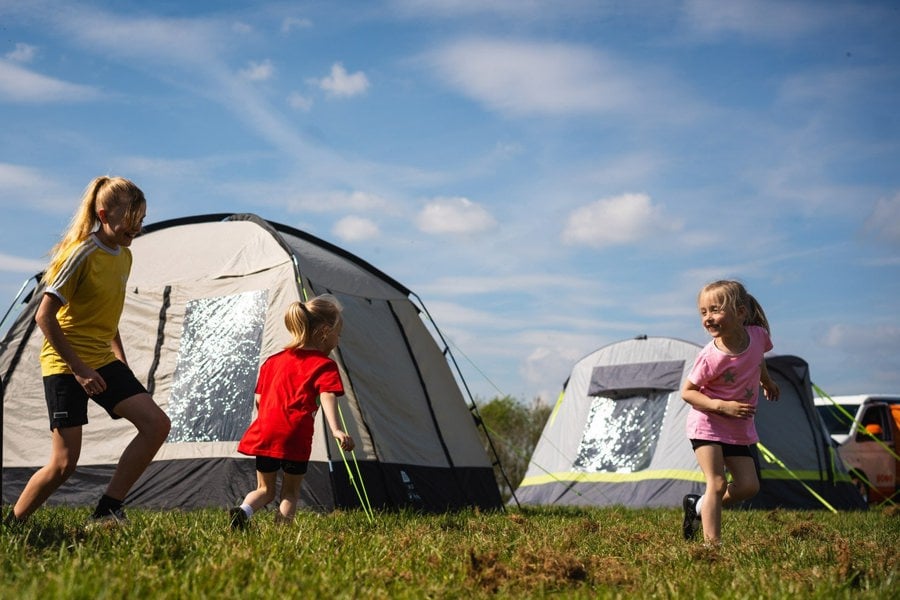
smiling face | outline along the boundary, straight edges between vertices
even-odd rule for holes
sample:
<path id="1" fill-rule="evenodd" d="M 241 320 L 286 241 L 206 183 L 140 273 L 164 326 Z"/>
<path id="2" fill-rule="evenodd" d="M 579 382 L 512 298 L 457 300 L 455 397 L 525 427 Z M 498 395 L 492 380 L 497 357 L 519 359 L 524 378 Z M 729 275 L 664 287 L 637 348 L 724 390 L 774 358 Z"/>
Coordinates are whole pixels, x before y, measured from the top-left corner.
<path id="1" fill-rule="evenodd" d="M 698 308 L 701 318 L 702 325 L 713 338 L 729 337 L 742 332 L 745 314 L 743 308 L 736 309 L 729 305 L 725 297 L 719 290 L 706 290 L 701 293 L 698 299 Z"/>
<path id="2" fill-rule="evenodd" d="M 143 221 L 146 215 L 146 206 L 144 202 L 136 202 L 132 204 L 124 203 L 114 204 L 108 208 L 99 208 L 98 215 L 101 225 L 97 232 L 98 238 L 106 245 L 112 248 L 120 246 L 128 247 L 141 230 Z"/>

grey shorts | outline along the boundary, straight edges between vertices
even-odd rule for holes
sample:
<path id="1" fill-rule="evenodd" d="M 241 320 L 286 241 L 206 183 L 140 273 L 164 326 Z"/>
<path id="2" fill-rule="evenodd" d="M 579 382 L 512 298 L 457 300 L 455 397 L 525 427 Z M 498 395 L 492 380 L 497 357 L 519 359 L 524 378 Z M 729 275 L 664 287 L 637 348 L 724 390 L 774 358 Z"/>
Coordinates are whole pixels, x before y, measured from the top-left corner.
<path id="1" fill-rule="evenodd" d="M 81 426 L 88 423 L 87 409 L 89 396 L 78 382 L 73 374 L 57 374 L 43 377 L 43 381 L 50 425 L 50 429 L 64 428 Z M 118 360 L 96 369 L 106 383 L 106 390 L 92 399 L 103 408 L 114 419 L 122 418 L 113 411 L 116 405 L 123 400 L 142 393 L 148 393 L 146 389 L 136 378 L 128 366 Z"/>

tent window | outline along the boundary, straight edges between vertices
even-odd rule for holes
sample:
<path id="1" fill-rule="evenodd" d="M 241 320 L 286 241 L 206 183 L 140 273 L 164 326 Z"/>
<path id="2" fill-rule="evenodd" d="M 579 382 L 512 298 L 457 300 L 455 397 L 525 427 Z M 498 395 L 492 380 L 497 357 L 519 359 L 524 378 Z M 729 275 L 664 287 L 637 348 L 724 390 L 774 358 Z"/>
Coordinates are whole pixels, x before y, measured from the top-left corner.
<path id="1" fill-rule="evenodd" d="M 586 472 L 633 472 L 642 470 L 648 467 L 656 448 L 667 404 L 668 392 L 615 400 L 610 398 L 600 397 L 593 400 L 574 465 L 575 469 Z"/>
<path id="2" fill-rule="evenodd" d="M 265 289 L 237 294 L 189 301 L 186 305 L 183 328 L 168 410 L 173 425 L 167 442 L 237 441 L 251 422 L 254 390 L 261 349 L 268 293 Z"/>
<path id="3" fill-rule="evenodd" d="M 588 396 L 601 396 L 616 399 L 662 391 L 671 392 L 680 388 L 684 365 L 684 361 L 660 361 L 652 362 L 625 364 L 595 367 L 592 371 L 588 392 Z"/>

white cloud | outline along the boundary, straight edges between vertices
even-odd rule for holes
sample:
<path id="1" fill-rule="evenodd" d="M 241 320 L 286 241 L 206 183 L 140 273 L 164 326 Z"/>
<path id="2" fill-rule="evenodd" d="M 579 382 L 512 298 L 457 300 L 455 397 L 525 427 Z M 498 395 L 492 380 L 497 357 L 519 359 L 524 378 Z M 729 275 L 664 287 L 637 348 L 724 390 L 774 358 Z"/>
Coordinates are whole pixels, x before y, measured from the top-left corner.
<path id="1" fill-rule="evenodd" d="M 428 203 L 420 212 L 416 219 L 416 223 L 419 229 L 427 233 L 445 234 L 474 233 L 487 230 L 495 226 L 496 222 L 489 212 L 481 206 L 465 198 L 437 198 Z"/>
<path id="2" fill-rule="evenodd" d="M 617 197 L 601 199 L 576 209 L 570 214 L 561 236 L 564 243 L 572 245 L 585 245 L 597 248 L 616 245 L 628 244 L 649 239 L 660 234 L 681 230 L 682 222 L 667 215 L 661 206 L 653 204 L 649 196 L 645 194 L 625 194 Z"/>
<path id="3" fill-rule="evenodd" d="M 900 245 L 900 191 L 890 198 L 883 198 L 879 199 L 870 215 L 866 221 L 864 226 L 864 230 L 869 233 L 873 234 L 878 238 L 893 244 Z"/>
<path id="4" fill-rule="evenodd" d="M 296 191 L 292 190 L 287 192 L 282 191 L 279 195 L 284 206 L 292 212 L 330 213 L 337 212 L 362 212 L 378 210 L 384 214 L 394 212 L 390 202 L 377 194 L 357 190 L 352 192 L 329 190 L 306 190 Z M 277 186 L 273 186 L 271 194 L 277 194 Z M 253 189 L 260 190 L 260 184 L 254 184 Z"/>
<path id="5" fill-rule="evenodd" d="M 253 32 L 253 28 L 250 24 L 240 21 L 236 21 L 231 26 L 231 30 L 235 33 L 241 35 L 245 35 L 249 34 Z"/>
<path id="6" fill-rule="evenodd" d="M 429 56 L 428 60 L 444 79 L 470 97 L 498 111 L 516 115 L 545 114 L 553 115 L 598 113 L 628 109 L 643 103 L 642 99 L 646 94 L 632 77 L 607 57 L 594 49 L 561 43 L 543 43 L 482 39 L 469 39 L 445 46 Z"/>
<path id="7" fill-rule="evenodd" d="M 4 207 L 8 210 L 34 209 L 43 212 L 54 213 L 61 210 L 71 210 L 72 204 L 77 198 L 72 197 L 72 191 L 55 180 L 52 175 L 43 172 L 39 169 L 7 163 L 0 163 L 0 207 Z M 75 193 L 81 193 L 77 189 Z"/>
<path id="8" fill-rule="evenodd" d="M 823 345 L 830 348 L 839 348 L 849 353 L 859 352 L 874 348 L 880 352 L 884 351 L 889 356 L 896 356 L 897 351 L 900 347 L 900 327 L 889 323 L 881 324 L 870 324 L 866 326 L 844 323 L 837 323 L 829 326 L 819 338 L 819 342 Z"/>
<path id="9" fill-rule="evenodd" d="M 9 52 L 5 56 L 5 58 L 13 62 L 26 63 L 31 62 L 35 56 L 38 49 L 34 46 L 23 43 L 17 43 L 14 50 Z"/>
<path id="10" fill-rule="evenodd" d="M 694 32 L 708 36 L 724 36 L 738 34 L 756 38 L 794 40 L 798 36 L 814 32 L 835 19 L 836 11 L 822 10 L 820 3 L 784 2 L 777 0 L 731 0 L 724 2 L 717 0 L 688 0 L 684 6 L 683 18 L 687 26 Z"/>
<path id="11" fill-rule="evenodd" d="M 298 92 L 292 92 L 288 98 L 288 105 L 295 110 L 308 111 L 313 107 L 313 100 L 304 96 Z"/>
<path id="12" fill-rule="evenodd" d="M 271 79 L 274 74 L 274 67 L 271 61 L 267 59 L 261 62 L 255 62 L 251 61 L 246 68 L 240 71 L 241 76 L 251 81 L 265 81 Z"/>
<path id="13" fill-rule="evenodd" d="M 283 20 L 281 30 L 285 35 L 295 29 L 305 29 L 310 28 L 314 25 L 311 20 L 307 18 L 288 17 Z"/>
<path id="14" fill-rule="evenodd" d="M 519 372 L 525 380 L 533 386 L 547 385 L 555 380 L 558 385 L 557 389 L 540 389 L 538 394 L 543 400 L 552 404 L 561 390 L 575 363 L 587 354 L 588 350 L 595 349 L 585 346 L 588 342 L 587 337 L 576 334 L 562 335 L 555 332 L 553 336 L 544 336 L 544 342 L 536 342 L 531 351 L 520 363 Z M 589 341 L 596 344 L 596 337 Z M 546 341 L 552 339 L 551 344 Z"/>
<path id="15" fill-rule="evenodd" d="M 99 91 L 91 87 L 67 82 L 42 75 L 26 69 L 7 61 L 0 61 L 0 102 L 48 103 L 61 102 L 73 102 L 91 100 L 101 97 Z"/>
<path id="16" fill-rule="evenodd" d="M 334 63 L 332 67 L 330 75 L 318 81 L 319 86 L 331 95 L 339 97 L 352 97 L 366 92 L 369 86 L 369 82 L 366 76 L 363 72 L 359 71 L 349 75 L 341 63 Z"/>
<path id="17" fill-rule="evenodd" d="M 351 215 L 340 219 L 335 225 L 332 230 L 335 235 L 345 241 L 350 241 L 354 242 L 373 239 L 379 236 L 380 232 L 377 224 L 370 220 L 365 218 Z"/>
<path id="18" fill-rule="evenodd" d="M 477 330 L 484 330 L 488 328 L 495 330 L 505 326 L 518 327 L 520 323 L 498 318 L 496 314 L 472 305 L 464 305 L 459 303 L 434 300 L 428 302 L 429 312 L 441 326 L 473 328 Z"/>
<path id="19" fill-rule="evenodd" d="M 466 276 L 442 276 L 421 285 L 417 288 L 432 295 L 465 296 L 465 295 L 502 293 L 507 294 L 533 294 L 545 289 L 554 289 L 566 294 L 578 295 L 584 297 L 599 297 L 591 290 L 592 282 L 579 275 L 564 275 L 553 273 L 525 273 L 516 275 Z"/>
<path id="20" fill-rule="evenodd" d="M 23 273 L 27 275 L 32 275 L 41 271 L 46 267 L 46 262 L 12 256 L 6 254 L 0 253 L 0 272 Z"/>
<path id="21" fill-rule="evenodd" d="M 348 194 L 343 194 L 335 200 L 340 202 L 343 207 L 354 210 L 373 210 L 382 208 L 388 205 L 387 200 L 376 194 L 356 190 Z"/>
<path id="22" fill-rule="evenodd" d="M 389 0 L 389 6 L 400 14 L 417 18 L 436 19 L 459 18 L 478 18 L 490 16 L 496 16 L 506 19 L 515 19 L 528 20 L 539 19 L 543 22 L 557 18 L 563 20 L 596 13 L 605 9 L 605 4 L 592 0 L 569 0 L 562 2 L 543 0 L 492 0 L 488 2 L 481 0 Z M 621 11 L 622 7 L 617 5 L 614 10 Z"/>

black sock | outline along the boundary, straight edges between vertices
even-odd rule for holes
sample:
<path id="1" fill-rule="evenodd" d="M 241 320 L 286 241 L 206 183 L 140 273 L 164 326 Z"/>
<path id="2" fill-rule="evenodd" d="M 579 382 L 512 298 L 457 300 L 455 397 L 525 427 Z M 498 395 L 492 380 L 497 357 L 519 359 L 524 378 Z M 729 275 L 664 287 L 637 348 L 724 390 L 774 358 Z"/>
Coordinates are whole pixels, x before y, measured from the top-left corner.
<path id="1" fill-rule="evenodd" d="M 118 510 L 122 507 L 123 501 L 115 499 L 104 494 L 100 499 L 94 514 L 96 516 L 101 516 L 106 515 Z"/>

